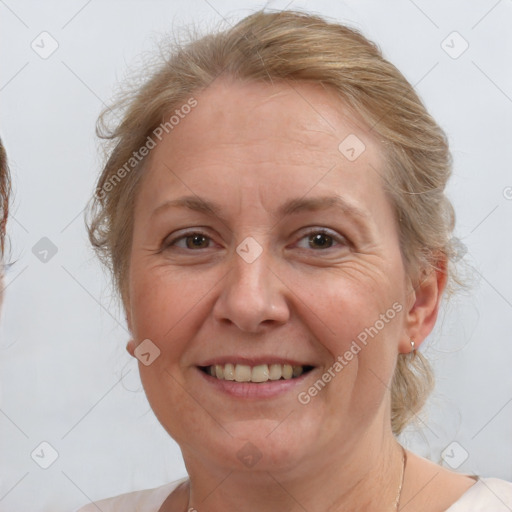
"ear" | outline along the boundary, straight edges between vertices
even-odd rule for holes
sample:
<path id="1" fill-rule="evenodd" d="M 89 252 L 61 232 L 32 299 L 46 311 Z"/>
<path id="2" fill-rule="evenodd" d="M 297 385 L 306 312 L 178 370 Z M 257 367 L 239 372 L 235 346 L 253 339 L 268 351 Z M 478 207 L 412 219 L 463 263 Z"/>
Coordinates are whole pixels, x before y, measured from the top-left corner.
<path id="1" fill-rule="evenodd" d="M 132 357 L 136 357 L 134 353 L 135 349 L 137 346 L 137 344 L 135 340 L 134 339 L 130 339 L 127 344 L 126 347 L 126 349 L 128 352 Z"/>
<path id="2" fill-rule="evenodd" d="M 444 255 L 436 261 L 436 268 L 432 268 L 427 271 L 423 271 L 417 281 L 415 286 L 411 288 L 405 322 L 407 336 L 400 340 L 399 353 L 407 353 L 411 352 L 411 347 L 410 340 L 413 340 L 417 349 L 420 346 L 433 329 L 436 322 L 443 293 L 445 289 L 447 281 L 447 261 Z"/>

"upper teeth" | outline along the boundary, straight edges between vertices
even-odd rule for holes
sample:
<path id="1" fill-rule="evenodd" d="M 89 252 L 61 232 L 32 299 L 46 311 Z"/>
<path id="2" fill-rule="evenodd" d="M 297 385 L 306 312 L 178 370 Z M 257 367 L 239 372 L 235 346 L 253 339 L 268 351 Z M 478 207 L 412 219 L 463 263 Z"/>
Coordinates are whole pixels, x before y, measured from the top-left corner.
<path id="1" fill-rule="evenodd" d="M 228 363 L 224 365 L 219 364 L 208 366 L 206 370 L 208 374 L 222 380 L 228 380 L 240 382 L 265 382 L 269 380 L 289 379 L 300 376 L 303 372 L 303 366 L 294 366 L 287 364 L 263 364 L 252 367 L 244 364 L 235 364 Z"/>

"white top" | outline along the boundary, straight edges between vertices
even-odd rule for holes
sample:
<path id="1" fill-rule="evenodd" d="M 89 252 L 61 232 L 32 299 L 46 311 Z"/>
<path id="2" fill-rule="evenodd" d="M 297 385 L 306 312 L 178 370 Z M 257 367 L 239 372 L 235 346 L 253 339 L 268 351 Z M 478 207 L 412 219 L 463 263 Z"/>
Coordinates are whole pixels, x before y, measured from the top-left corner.
<path id="1" fill-rule="evenodd" d="M 477 482 L 464 493 L 459 500 L 444 512 L 512 512 L 512 483 L 507 481 L 495 478 L 480 478 Z M 181 483 L 187 480 L 186 476 L 185 478 L 153 489 L 131 492 L 96 502 L 79 509 L 77 512 L 114 512 L 157 512 L 170 493 Z"/>

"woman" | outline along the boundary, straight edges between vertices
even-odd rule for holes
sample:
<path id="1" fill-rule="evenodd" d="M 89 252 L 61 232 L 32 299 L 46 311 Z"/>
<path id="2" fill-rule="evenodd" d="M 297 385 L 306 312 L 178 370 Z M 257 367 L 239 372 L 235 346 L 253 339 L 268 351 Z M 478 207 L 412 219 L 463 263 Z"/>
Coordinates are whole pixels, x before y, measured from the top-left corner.
<path id="1" fill-rule="evenodd" d="M 144 390 L 159 421 L 180 446 L 189 476 L 179 482 L 98 502 L 81 509 L 109 511 L 328 510 L 392 511 L 396 510 L 441 511 L 511 510 L 512 484 L 501 480 L 454 473 L 401 448 L 396 437 L 424 404 L 433 382 L 427 363 L 417 350 L 434 326 L 443 292 L 453 279 L 451 235 L 455 217 L 443 190 L 450 175 L 450 156 L 445 137 L 404 77 L 357 31 L 302 13 L 254 13 L 229 30 L 197 40 L 175 51 L 139 91 L 122 103 L 123 119 L 108 136 L 114 145 L 99 181 L 90 224 L 90 239 L 112 272 L 121 297 L 132 337 L 127 350 L 138 359 Z"/>

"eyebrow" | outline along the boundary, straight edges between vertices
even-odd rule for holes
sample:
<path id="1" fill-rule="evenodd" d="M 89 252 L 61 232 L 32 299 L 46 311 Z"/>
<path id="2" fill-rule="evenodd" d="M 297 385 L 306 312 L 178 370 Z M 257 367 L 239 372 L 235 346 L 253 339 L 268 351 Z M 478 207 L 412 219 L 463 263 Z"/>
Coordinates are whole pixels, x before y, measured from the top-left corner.
<path id="1" fill-rule="evenodd" d="M 353 204 L 352 204 L 340 196 L 333 195 L 331 196 L 323 196 L 311 198 L 304 198 L 292 199 L 283 204 L 279 209 L 277 213 L 281 216 L 284 216 L 305 211 L 316 211 L 334 208 L 341 210 L 346 214 L 350 216 L 365 220 L 369 219 L 369 214 L 360 208 Z"/>
<path id="2" fill-rule="evenodd" d="M 330 195 L 311 198 L 297 198 L 288 200 L 276 210 L 279 218 L 307 211 L 321 211 L 335 208 L 342 211 L 346 215 L 353 218 L 364 227 L 367 227 L 364 221 L 368 221 L 371 217 L 367 212 L 338 195 Z M 185 208 L 202 213 L 213 215 L 226 224 L 228 223 L 221 213 L 222 209 L 218 204 L 199 197 L 199 196 L 190 195 L 167 201 L 161 204 L 152 212 L 151 217 L 158 215 L 161 212 L 171 208 Z"/>

